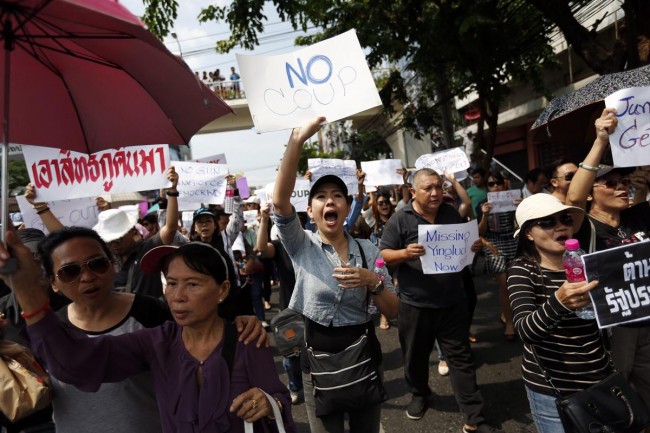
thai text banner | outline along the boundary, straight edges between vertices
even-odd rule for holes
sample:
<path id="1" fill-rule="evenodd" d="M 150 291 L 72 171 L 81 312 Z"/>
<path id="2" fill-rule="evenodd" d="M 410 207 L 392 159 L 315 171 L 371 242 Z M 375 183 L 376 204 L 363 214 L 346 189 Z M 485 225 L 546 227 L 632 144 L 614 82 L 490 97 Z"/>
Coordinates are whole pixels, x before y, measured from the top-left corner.
<path id="1" fill-rule="evenodd" d="M 36 188 L 39 200 L 51 201 L 87 197 L 94 197 L 105 194 L 125 193 L 163 188 L 169 184 L 166 175 L 169 164 L 169 151 L 167 145 L 152 145 L 125 147 L 88 154 L 37 146 L 22 145 L 30 180 Z"/>
<path id="2" fill-rule="evenodd" d="M 645 241 L 584 255 L 585 272 L 588 281 L 599 280 L 598 286 L 589 292 L 596 314 L 599 328 L 605 328 L 626 323 L 647 320 L 650 316 L 650 241 Z"/>
<path id="3" fill-rule="evenodd" d="M 520 201 L 521 197 L 521 190 L 506 190 L 508 191 L 492 192 L 488 192 L 487 196 L 487 200 L 492 206 L 490 213 L 500 213 L 512 211 L 515 211 L 517 206 L 516 202 Z"/>
<path id="4" fill-rule="evenodd" d="M 378 106 L 382 104 L 377 88 L 354 30 L 351 30 L 340 35 L 290 53 L 273 56 L 236 55 L 250 110 L 256 130 L 260 133 L 281 130 L 296 127 L 317 116 L 325 116 L 330 123 Z"/>
<path id="5" fill-rule="evenodd" d="M 614 166 L 621 167 L 632 167 L 650 165 L 650 120 L 650 87 L 635 87 L 618 91 L 605 98 L 606 107 L 616 108 L 618 121 L 616 128 L 610 136 L 610 142 Z"/>
<path id="6" fill-rule="evenodd" d="M 424 274 L 435 274 L 459 272 L 465 267 L 472 263 L 475 254 L 471 250 L 472 244 L 479 238 L 476 220 L 460 224 L 448 224 L 418 225 L 418 243 L 425 247 L 425 255 L 420 257 Z"/>

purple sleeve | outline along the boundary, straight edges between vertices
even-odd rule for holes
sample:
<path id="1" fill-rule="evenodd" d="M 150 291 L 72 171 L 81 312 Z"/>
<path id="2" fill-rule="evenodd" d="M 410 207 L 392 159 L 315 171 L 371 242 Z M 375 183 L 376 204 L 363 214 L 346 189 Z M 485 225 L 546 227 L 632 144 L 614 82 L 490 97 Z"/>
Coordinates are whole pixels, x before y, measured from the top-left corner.
<path id="1" fill-rule="evenodd" d="M 265 347 L 257 348 L 252 344 L 246 345 L 240 342 L 237 346 L 237 352 L 232 379 L 233 393 L 232 398 L 253 387 L 259 388 L 280 401 L 282 406 L 282 416 L 285 428 L 288 433 L 294 433 L 296 429 L 291 412 L 291 403 L 289 391 L 285 385 L 281 382 L 277 373 L 275 363 L 272 355 L 269 349 Z"/>
<path id="2" fill-rule="evenodd" d="M 102 383 L 120 381 L 149 369 L 148 354 L 153 353 L 152 336 L 154 332 L 160 332 L 159 328 L 147 329 L 117 336 L 107 335 L 90 338 L 82 332 L 63 324 L 55 314 L 48 314 L 45 318 L 27 328 L 31 341 L 31 346 L 35 354 L 46 363 L 48 372 L 63 382 L 71 384 L 86 392 L 96 392 Z"/>

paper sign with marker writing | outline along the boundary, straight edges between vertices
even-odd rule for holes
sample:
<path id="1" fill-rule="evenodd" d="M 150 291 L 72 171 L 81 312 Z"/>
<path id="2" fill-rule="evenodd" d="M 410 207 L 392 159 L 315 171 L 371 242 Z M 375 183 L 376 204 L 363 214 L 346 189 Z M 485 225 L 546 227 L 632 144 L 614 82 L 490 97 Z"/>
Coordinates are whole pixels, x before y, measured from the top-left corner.
<path id="1" fill-rule="evenodd" d="M 356 175 L 357 170 L 355 161 L 351 160 L 332 159 L 310 158 L 308 161 L 308 170 L 312 173 L 311 182 L 311 186 L 321 177 L 328 175 L 335 175 L 342 179 L 346 185 L 348 190 L 348 195 L 354 195 L 358 194 L 358 181 Z"/>
<path id="2" fill-rule="evenodd" d="M 605 98 L 606 107 L 616 109 L 618 122 L 615 131 L 609 136 L 614 166 L 619 167 L 632 167 L 650 165 L 650 154 L 648 146 L 650 142 L 650 87 L 635 87 L 618 91 Z"/>
<path id="3" fill-rule="evenodd" d="M 401 160 L 397 159 L 383 159 L 385 160 L 369 161 L 361 161 L 361 169 L 366 173 L 365 182 L 364 182 L 366 186 L 379 186 L 403 184 L 403 180 L 402 175 L 398 174 L 397 170 L 402 168 Z"/>
<path id="4" fill-rule="evenodd" d="M 179 176 L 178 186 L 179 198 L 179 209 L 184 210 L 197 209 L 202 204 L 215 204 L 222 205 L 224 201 L 226 185 L 227 184 L 226 177 L 228 173 L 228 166 L 224 164 L 199 163 L 175 161 L 174 165 Z"/>
<path id="5" fill-rule="evenodd" d="M 296 181 L 290 200 L 296 211 L 297 212 L 306 212 L 308 203 L 308 199 L 310 188 L 310 180 L 299 178 Z M 264 189 L 256 191 L 256 193 L 260 198 L 261 203 L 267 202 L 272 202 L 275 184 L 274 182 L 266 185 Z"/>
<path id="6" fill-rule="evenodd" d="M 296 127 L 317 116 L 325 116 L 329 123 L 378 106 L 382 104 L 377 88 L 354 30 L 351 30 L 340 35 L 293 52 L 274 56 L 257 56 L 237 54 L 237 60 L 246 92 L 246 96 L 257 133 L 281 130 Z"/>
<path id="7" fill-rule="evenodd" d="M 169 151 L 167 145 L 153 145 L 126 147 L 98 152 L 90 155 L 82 153 L 45 147 L 23 145 L 22 148 L 31 182 L 35 186 L 39 200 L 50 201 L 87 197 L 94 197 L 105 194 L 126 193 L 163 188 L 169 185 L 166 175 L 169 165 Z"/>
<path id="8" fill-rule="evenodd" d="M 245 210 L 247 211 L 243 211 L 243 214 L 245 222 L 248 227 L 251 227 L 255 225 L 259 225 L 259 222 L 257 218 L 258 214 L 258 210 Z"/>
<path id="9" fill-rule="evenodd" d="M 471 221 L 463 224 L 418 225 L 418 243 L 425 247 L 425 255 L 420 257 L 424 274 L 435 274 L 459 272 L 466 266 L 472 264 L 474 254 L 471 250 L 471 245 L 479 238 L 477 221 Z"/>
<path id="10" fill-rule="evenodd" d="M 446 172 L 455 173 L 465 170 L 470 166 L 469 160 L 465 152 L 461 147 L 423 155 L 418 158 L 415 163 L 416 169 L 427 168 L 435 170 L 438 174 L 442 175 Z"/>
<path id="11" fill-rule="evenodd" d="M 99 212 L 94 198 L 90 197 L 56 201 L 52 201 L 48 203 L 50 210 L 64 226 L 77 226 L 91 228 L 97 224 L 97 216 Z M 16 197 L 23 219 L 24 223 L 27 228 L 35 228 L 40 230 L 47 234 L 48 232 L 39 216 L 23 195 Z"/>
<path id="12" fill-rule="evenodd" d="M 517 206 L 514 201 L 521 199 L 521 190 L 506 190 L 508 191 L 494 192 L 488 192 L 487 196 L 487 200 L 492 206 L 490 213 L 500 213 L 512 211 L 515 211 Z"/>
<path id="13" fill-rule="evenodd" d="M 227 164 L 226 155 L 223 153 L 215 155 L 214 155 L 201 158 L 197 159 L 194 160 L 194 162 L 206 163 L 221 164 Z"/>

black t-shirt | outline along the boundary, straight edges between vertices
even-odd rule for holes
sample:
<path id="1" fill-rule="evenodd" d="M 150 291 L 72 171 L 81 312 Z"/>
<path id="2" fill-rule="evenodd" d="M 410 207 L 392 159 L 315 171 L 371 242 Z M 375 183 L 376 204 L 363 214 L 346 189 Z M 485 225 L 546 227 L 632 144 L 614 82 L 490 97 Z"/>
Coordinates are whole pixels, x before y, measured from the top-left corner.
<path id="1" fill-rule="evenodd" d="M 141 270 L 140 265 L 140 261 L 145 254 L 154 247 L 162 245 L 162 241 L 159 235 L 157 234 L 149 238 L 145 239 L 137 244 L 135 249 L 122 264 L 120 271 L 115 275 L 114 284 L 114 288 L 125 288 L 127 292 L 137 293 L 160 298 L 163 295 L 162 290 L 162 281 L 158 272 L 148 273 Z M 129 277 L 129 273 L 132 273 L 130 284 L 128 283 Z"/>
<path id="2" fill-rule="evenodd" d="M 598 220 L 592 217 L 586 218 L 575 237 L 580 241 L 581 248 L 587 251 L 589 248 L 591 237 L 591 228 L 589 220 L 593 223 L 596 234 L 596 251 L 600 251 L 627 244 L 648 240 L 650 240 L 650 203 L 644 202 L 622 211 L 620 215 L 621 220 L 619 227 L 613 227 Z"/>
<path id="3" fill-rule="evenodd" d="M 271 241 L 275 250 L 275 255 L 273 259 L 276 265 L 277 270 L 280 282 L 280 300 L 279 304 L 281 310 L 285 309 L 288 307 L 295 285 L 295 274 L 291 259 L 287 253 L 280 240 L 275 240 Z"/>
<path id="4" fill-rule="evenodd" d="M 463 300 L 463 285 L 461 272 L 441 274 L 423 274 L 422 266 L 420 259 L 403 261 L 397 268 L 395 275 L 398 281 L 400 301 L 410 305 L 427 308 L 445 308 L 455 305 Z M 406 248 L 409 244 L 418 243 L 418 226 L 423 224 L 427 225 L 432 224 L 414 210 L 411 202 L 393 214 L 385 225 L 380 244 L 380 250 L 388 249 L 397 250 Z M 435 218 L 434 224 L 456 224 L 464 222 L 455 208 L 450 204 L 442 203 Z"/>

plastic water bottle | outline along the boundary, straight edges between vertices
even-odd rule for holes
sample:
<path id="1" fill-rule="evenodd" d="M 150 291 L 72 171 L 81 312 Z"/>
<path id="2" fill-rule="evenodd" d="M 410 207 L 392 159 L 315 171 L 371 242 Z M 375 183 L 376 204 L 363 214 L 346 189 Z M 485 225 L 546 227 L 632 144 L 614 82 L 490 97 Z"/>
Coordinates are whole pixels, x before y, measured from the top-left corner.
<path id="1" fill-rule="evenodd" d="M 568 239 L 565 243 L 566 250 L 563 256 L 563 264 L 567 280 L 571 283 L 586 281 L 584 266 L 581 256 L 585 254 L 585 253 L 580 247 L 579 241 L 575 239 Z M 593 304 L 590 303 L 585 306 L 575 310 L 575 315 L 582 319 L 594 319 L 595 315 L 593 307 Z"/>
<path id="2" fill-rule="evenodd" d="M 384 284 L 386 280 L 386 270 L 385 263 L 383 258 L 376 258 L 375 265 L 373 271 L 379 278 Z M 378 310 L 374 302 L 374 299 L 371 298 L 368 307 L 368 313 L 372 315 L 373 314 L 377 314 Z"/>
<path id="3" fill-rule="evenodd" d="M 234 194 L 234 188 L 232 185 L 228 184 L 226 187 L 224 205 L 224 212 L 227 214 L 232 214 L 233 210 Z"/>

